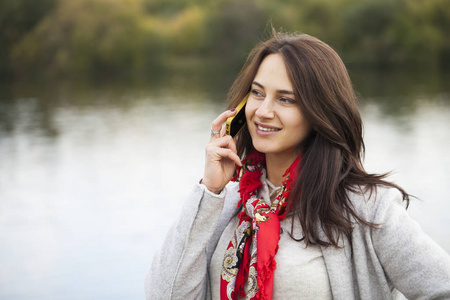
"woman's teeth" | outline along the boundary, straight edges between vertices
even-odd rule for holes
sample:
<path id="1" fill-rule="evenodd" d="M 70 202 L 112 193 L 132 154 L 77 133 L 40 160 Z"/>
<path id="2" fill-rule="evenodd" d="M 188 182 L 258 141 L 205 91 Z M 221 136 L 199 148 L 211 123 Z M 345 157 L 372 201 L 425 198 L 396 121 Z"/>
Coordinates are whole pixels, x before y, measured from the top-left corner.
<path id="1" fill-rule="evenodd" d="M 262 131 L 268 132 L 277 131 L 281 129 L 273 128 L 268 128 L 262 127 L 259 125 L 258 124 L 258 129 Z"/>

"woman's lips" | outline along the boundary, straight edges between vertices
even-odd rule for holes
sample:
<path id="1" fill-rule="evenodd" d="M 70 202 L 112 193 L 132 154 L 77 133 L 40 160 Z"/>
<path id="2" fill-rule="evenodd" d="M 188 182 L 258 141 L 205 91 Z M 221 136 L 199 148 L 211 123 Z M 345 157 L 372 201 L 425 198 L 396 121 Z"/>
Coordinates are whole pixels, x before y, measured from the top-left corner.
<path id="1" fill-rule="evenodd" d="M 268 125 L 266 125 L 255 123 L 256 130 L 258 134 L 263 135 L 269 135 L 277 132 L 281 130 L 282 129 L 278 128 Z"/>

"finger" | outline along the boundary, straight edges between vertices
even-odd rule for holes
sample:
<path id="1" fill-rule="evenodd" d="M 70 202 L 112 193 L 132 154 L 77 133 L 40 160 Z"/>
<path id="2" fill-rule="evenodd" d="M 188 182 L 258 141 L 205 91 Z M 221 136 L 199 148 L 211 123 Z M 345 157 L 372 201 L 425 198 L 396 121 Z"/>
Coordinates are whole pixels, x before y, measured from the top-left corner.
<path id="1" fill-rule="evenodd" d="M 221 137 L 225 136 L 226 130 L 226 126 L 222 126 L 222 127 L 220 131 L 220 137 Z"/>
<path id="2" fill-rule="evenodd" d="M 237 161 L 233 159 L 234 162 L 240 166 L 242 166 L 241 162 L 238 155 L 237 154 L 237 148 L 234 139 L 227 135 L 228 136 L 225 136 L 220 138 L 214 139 L 208 144 L 206 148 L 206 152 L 207 156 L 212 157 L 217 157 L 215 159 L 219 159 L 220 161 L 222 155 L 221 154 L 225 152 L 221 150 L 229 150 L 234 153 L 238 160 L 239 161 Z M 221 156 L 219 157 L 216 156 L 216 155 Z"/>
<path id="3" fill-rule="evenodd" d="M 219 131 L 215 131 L 211 125 L 210 133 L 211 135 L 211 139 L 214 137 L 218 137 L 216 136 L 220 134 L 220 133 Z"/>
<path id="4" fill-rule="evenodd" d="M 220 132 L 222 128 L 222 126 L 226 121 L 227 119 L 237 113 L 235 109 L 231 109 L 233 110 L 228 110 L 219 115 L 212 123 L 211 130 L 215 132 Z M 220 136 L 217 134 L 212 135 L 216 137 Z"/>
<path id="5" fill-rule="evenodd" d="M 219 138 L 212 139 L 208 145 L 215 147 L 224 148 L 228 148 L 232 150 L 236 153 L 237 153 L 236 143 L 234 139 L 230 136 L 229 135 L 225 135 Z"/>
<path id="6" fill-rule="evenodd" d="M 230 149 L 223 148 L 219 148 L 217 151 L 217 154 L 223 158 L 228 158 L 236 164 L 236 165 L 241 166 L 243 166 L 242 165 L 241 161 L 238 155 Z"/>
<path id="7" fill-rule="evenodd" d="M 227 136 L 228 143 L 227 145 L 229 149 L 230 149 L 237 154 L 237 152 L 236 139 L 232 138 L 231 136 Z"/>

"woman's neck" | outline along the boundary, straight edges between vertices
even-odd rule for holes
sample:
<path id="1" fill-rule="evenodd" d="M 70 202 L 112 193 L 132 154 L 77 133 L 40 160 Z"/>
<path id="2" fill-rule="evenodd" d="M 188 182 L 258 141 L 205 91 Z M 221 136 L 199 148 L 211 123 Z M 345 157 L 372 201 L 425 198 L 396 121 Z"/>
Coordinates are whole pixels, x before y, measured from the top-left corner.
<path id="1" fill-rule="evenodd" d="M 282 185 L 283 180 L 283 176 L 286 171 L 292 164 L 297 157 L 297 156 L 293 157 L 290 159 L 286 159 L 286 156 L 279 156 L 272 154 L 266 154 L 266 163 L 267 177 L 272 184 L 277 187 Z"/>

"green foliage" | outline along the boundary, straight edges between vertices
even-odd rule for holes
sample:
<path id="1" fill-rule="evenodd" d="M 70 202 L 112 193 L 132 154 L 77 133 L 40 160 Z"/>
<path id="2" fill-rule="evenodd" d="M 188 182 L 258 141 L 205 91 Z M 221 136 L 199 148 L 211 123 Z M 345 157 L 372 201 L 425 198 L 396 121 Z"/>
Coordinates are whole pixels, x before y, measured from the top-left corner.
<path id="1" fill-rule="evenodd" d="M 398 12 L 402 10 L 400 1 L 382 0 L 368 0 L 370 1 L 358 2 L 344 10 L 344 20 L 343 29 L 346 34 L 343 43 L 343 51 L 347 57 L 351 57 L 353 62 L 369 64 L 375 64 L 386 65 L 396 61 L 395 42 L 396 38 L 391 31 L 395 26 L 398 18 Z"/>
<path id="2" fill-rule="evenodd" d="M 155 45 L 159 45 L 157 33 L 141 24 L 141 12 L 140 1 L 130 0 L 126 1 L 110 0 L 100 0 L 96 1 L 84 0 L 72 1 L 66 0 L 60 2 L 57 8 L 47 16 L 13 48 L 12 55 L 13 65 L 17 73 L 23 76 L 30 75 L 30 71 L 34 72 L 33 76 L 50 75 L 65 76 L 103 76 L 127 74 L 131 71 L 138 72 L 158 62 L 156 55 L 160 52 L 151 42 L 156 41 Z"/>
<path id="3" fill-rule="evenodd" d="M 208 52 L 212 54 L 222 61 L 227 61 L 231 63 L 241 62 L 245 58 L 249 51 L 261 37 L 262 32 L 266 26 L 266 19 L 262 11 L 255 5 L 255 1 L 249 0 L 224 0 L 220 1 L 216 1 L 211 8 L 211 12 L 208 19 L 207 27 L 208 27 L 206 48 Z"/>
<path id="4" fill-rule="evenodd" d="M 144 0 L 144 8 L 147 14 L 151 15 L 155 15 L 166 18 L 175 16 L 183 10 L 187 8 L 193 4 L 187 1 L 171 0 L 160 1 L 162 0 Z"/>
<path id="5" fill-rule="evenodd" d="M 263 39 L 271 25 L 279 30 L 303 32 L 319 37 L 337 49 L 347 64 L 375 66 L 450 66 L 450 7 L 447 0 L 229 0 L 44 0 L 37 1 L 20 0 L 1 0 L 0 5 L 0 74 L 11 67 L 16 75 L 23 78 L 47 76 L 72 77 L 150 76 L 165 68 L 191 68 L 199 63 L 215 61 L 224 66 L 239 67 L 248 51 L 258 40 Z"/>
<path id="6" fill-rule="evenodd" d="M 450 14 L 449 3 L 441 0 L 429 0 L 427 1 L 409 1 L 405 2 L 405 8 L 403 12 L 400 16 L 398 25 L 393 30 L 398 38 L 398 47 L 401 51 L 402 56 L 401 59 L 405 62 L 410 62 L 418 64 L 430 64 L 434 65 L 443 64 L 450 65 Z"/>
<path id="7" fill-rule="evenodd" d="M 10 68 L 10 54 L 12 46 L 19 42 L 21 38 L 31 30 L 53 7 L 57 0 L 42 0 L 38 1 L 20 0 L 1 0 L 0 4 L 0 75 L 6 76 Z"/>

